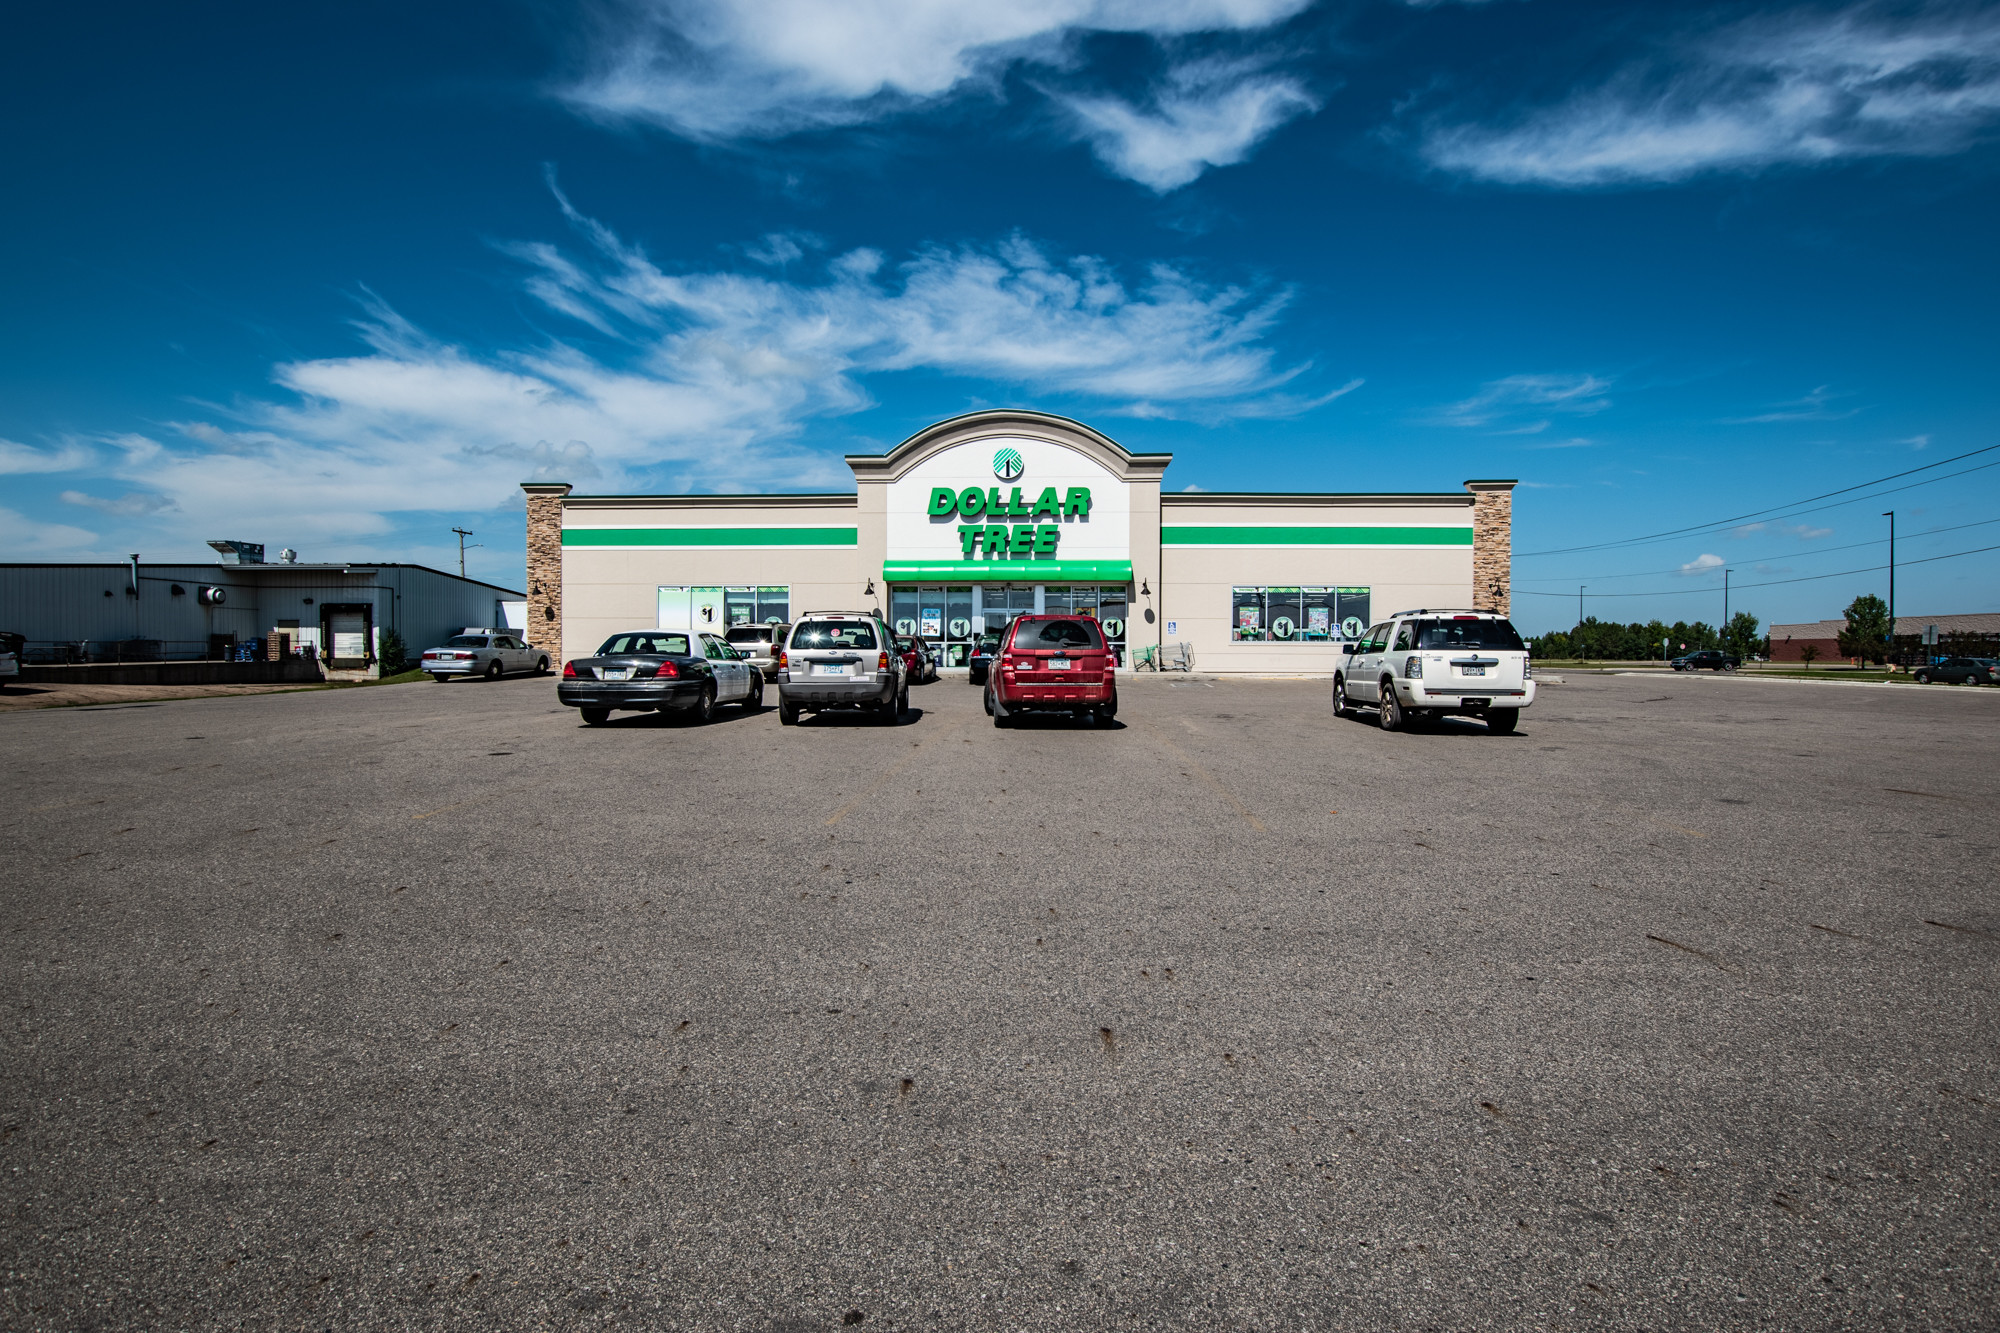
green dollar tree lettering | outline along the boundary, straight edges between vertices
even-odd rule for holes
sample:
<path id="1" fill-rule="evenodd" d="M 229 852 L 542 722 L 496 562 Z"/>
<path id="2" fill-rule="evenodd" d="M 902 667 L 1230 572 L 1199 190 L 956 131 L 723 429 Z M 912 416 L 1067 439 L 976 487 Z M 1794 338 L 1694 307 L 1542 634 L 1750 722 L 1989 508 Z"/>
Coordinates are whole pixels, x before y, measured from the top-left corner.
<path id="1" fill-rule="evenodd" d="M 936 487 L 932 489 L 928 510 L 929 516 L 942 517 L 952 514 L 956 506 L 956 495 L 949 487 Z"/>
<path id="2" fill-rule="evenodd" d="M 1067 491 L 1064 506 L 1064 517 L 1088 517 L 1091 506 L 1091 497 L 1089 489 L 1084 487 L 1070 487 Z"/>
<path id="3" fill-rule="evenodd" d="M 1033 506 L 1032 517 L 1039 518 L 1045 514 L 1052 518 L 1059 518 L 1061 513 L 1061 505 L 1056 488 L 1048 487 L 1043 489 Z"/>

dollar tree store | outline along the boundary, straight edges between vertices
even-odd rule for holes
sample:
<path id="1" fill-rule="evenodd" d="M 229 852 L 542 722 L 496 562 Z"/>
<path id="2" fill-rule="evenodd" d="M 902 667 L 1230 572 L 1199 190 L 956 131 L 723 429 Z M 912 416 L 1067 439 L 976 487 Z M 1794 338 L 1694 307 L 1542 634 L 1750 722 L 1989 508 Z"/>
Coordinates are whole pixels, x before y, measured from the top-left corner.
<path id="1" fill-rule="evenodd" d="M 586 495 L 561 482 L 527 483 L 528 633 L 534 644 L 564 658 L 585 655 L 611 633 L 636 627 L 783 622 L 817 609 L 880 610 L 899 632 L 929 639 L 947 668 L 963 666 L 975 636 L 1022 612 L 1083 611 L 1098 616 L 1127 664 L 1144 645 L 1188 643 L 1202 671 L 1257 673 L 1332 672 L 1342 637 L 1354 637 L 1377 617 L 1419 606 L 1508 610 L 1512 480 L 1469 480 L 1457 491 L 1380 494 L 1175 491 L 1165 485 L 1171 454 L 1133 452 L 1082 422 L 1031 411 L 997 409 L 941 420 L 881 455 L 849 455 L 853 492 L 744 495 Z"/>

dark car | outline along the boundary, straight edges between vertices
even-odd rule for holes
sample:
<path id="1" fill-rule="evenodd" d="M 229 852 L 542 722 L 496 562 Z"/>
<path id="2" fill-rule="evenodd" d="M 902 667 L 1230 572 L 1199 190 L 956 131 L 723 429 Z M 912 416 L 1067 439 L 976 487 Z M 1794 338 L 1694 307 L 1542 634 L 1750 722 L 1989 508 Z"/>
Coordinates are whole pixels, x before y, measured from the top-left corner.
<path id="1" fill-rule="evenodd" d="M 970 684 L 984 684 L 988 677 L 989 667 L 998 648 L 1003 633 L 990 631 L 978 635 L 972 644 L 968 663 Z"/>
<path id="2" fill-rule="evenodd" d="M 931 645 L 925 640 L 912 636 L 898 635 L 893 639 L 897 650 L 903 657 L 905 662 L 907 678 L 911 684 L 918 684 L 937 679 L 937 668 Z"/>
<path id="3" fill-rule="evenodd" d="M 1695 671 L 1700 670 L 1735 671 L 1742 663 L 1738 656 L 1717 650 L 1699 650 L 1674 659 L 1670 664 L 1674 671 Z"/>
<path id="4" fill-rule="evenodd" d="M 1012 620 L 994 657 L 985 694 L 985 706 L 998 728 L 1010 727 L 1017 716 L 1029 712 L 1066 712 L 1103 727 L 1116 715 L 1115 657 L 1096 619 L 1088 615 L 1021 615 Z"/>
<path id="5" fill-rule="evenodd" d="M 2000 660 L 1984 658 L 1953 657 L 1915 669 L 1914 679 L 1920 683 L 1982 684 L 2000 683 Z"/>
<path id="6" fill-rule="evenodd" d="M 709 721 L 718 702 L 733 702 L 752 712 L 762 708 L 764 675 L 716 635 L 696 631 L 642 630 L 611 635 L 592 656 L 566 662 L 558 689 L 559 703 L 579 709 L 586 725 L 602 725 L 614 710 L 682 712 L 699 722 Z"/>

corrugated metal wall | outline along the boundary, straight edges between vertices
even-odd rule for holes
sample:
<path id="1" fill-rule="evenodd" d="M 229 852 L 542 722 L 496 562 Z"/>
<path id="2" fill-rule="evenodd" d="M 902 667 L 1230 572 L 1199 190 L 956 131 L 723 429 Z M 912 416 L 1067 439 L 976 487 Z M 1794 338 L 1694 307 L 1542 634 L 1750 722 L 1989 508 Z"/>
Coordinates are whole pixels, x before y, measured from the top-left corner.
<path id="1" fill-rule="evenodd" d="M 413 565 L 356 566 L 350 571 L 312 566 L 141 563 L 137 597 L 131 596 L 129 565 L 0 564 L 0 629 L 25 635 L 32 656 L 50 644 L 90 644 L 93 653 L 102 646 L 135 639 L 157 641 L 163 656 L 180 659 L 205 655 L 211 635 L 232 635 L 239 641 L 259 638 L 286 620 L 314 630 L 327 603 L 372 603 L 377 629 L 398 628 L 413 654 L 468 625 L 502 625 L 500 601 L 521 593 Z M 204 606 L 196 594 L 206 585 L 225 589 L 223 606 Z"/>

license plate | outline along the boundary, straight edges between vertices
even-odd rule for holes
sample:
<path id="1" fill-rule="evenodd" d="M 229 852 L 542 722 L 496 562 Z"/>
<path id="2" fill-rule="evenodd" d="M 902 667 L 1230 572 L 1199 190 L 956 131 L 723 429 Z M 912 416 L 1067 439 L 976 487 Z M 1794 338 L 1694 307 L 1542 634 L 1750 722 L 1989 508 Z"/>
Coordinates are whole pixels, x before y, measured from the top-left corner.
<path id="1" fill-rule="evenodd" d="M 608 668 L 603 671 L 603 678 L 607 680 L 628 680 L 632 678 L 632 668 Z"/>
<path id="2" fill-rule="evenodd" d="M 1059 671 L 1064 671 L 1070 669 L 1071 663 L 1069 659 L 1065 658 L 1050 658 L 1048 664 L 1049 669 Z"/>
<path id="3" fill-rule="evenodd" d="M 1484 666 L 1468 666 L 1462 668 L 1462 674 L 1466 676 L 1483 676 L 1487 673 Z"/>
<path id="4" fill-rule="evenodd" d="M 817 669 L 817 674 L 832 676 L 844 676 L 848 674 L 848 666 L 844 664 L 820 664 Z"/>

